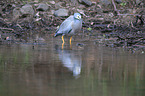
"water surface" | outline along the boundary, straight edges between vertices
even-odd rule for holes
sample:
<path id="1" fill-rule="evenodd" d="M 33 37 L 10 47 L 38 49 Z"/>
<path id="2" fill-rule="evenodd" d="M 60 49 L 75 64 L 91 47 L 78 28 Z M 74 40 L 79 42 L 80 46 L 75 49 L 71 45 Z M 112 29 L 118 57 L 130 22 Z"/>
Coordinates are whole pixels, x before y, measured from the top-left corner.
<path id="1" fill-rule="evenodd" d="M 0 45 L 0 96 L 145 96 L 145 74 L 144 76 L 145 70 L 145 54 L 141 53 L 135 53 L 133 54 L 123 49 L 119 49 L 106 47 L 102 46 L 103 45 L 96 44 L 92 41 L 88 42 L 73 41 L 71 46 L 66 42 L 63 51 L 61 48 L 61 42 L 59 37 L 55 41 L 53 40 L 43 41 L 34 43 L 12 44 L 4 44 Z M 78 43 L 83 43 L 83 46 L 77 46 Z"/>

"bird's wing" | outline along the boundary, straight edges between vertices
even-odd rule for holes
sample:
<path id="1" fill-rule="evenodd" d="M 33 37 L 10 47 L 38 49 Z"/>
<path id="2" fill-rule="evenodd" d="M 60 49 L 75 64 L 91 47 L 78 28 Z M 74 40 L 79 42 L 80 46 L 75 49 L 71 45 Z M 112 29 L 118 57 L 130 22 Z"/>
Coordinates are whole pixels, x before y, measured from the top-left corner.
<path id="1" fill-rule="evenodd" d="M 66 20 L 62 22 L 62 23 L 57 31 L 58 34 L 65 34 L 69 33 L 72 29 L 72 26 L 74 22 L 73 20 L 73 16 L 69 16 Z"/>

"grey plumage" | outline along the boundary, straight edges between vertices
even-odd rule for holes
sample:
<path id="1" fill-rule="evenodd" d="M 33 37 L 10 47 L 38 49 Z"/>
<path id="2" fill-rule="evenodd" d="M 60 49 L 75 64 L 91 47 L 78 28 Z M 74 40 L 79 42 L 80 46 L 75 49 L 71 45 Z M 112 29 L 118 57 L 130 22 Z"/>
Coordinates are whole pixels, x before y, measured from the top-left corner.
<path id="1" fill-rule="evenodd" d="M 60 26 L 56 31 L 55 36 L 54 34 L 55 37 L 59 35 L 74 35 L 75 33 L 76 32 L 81 30 L 82 26 L 82 22 L 81 15 L 79 13 L 75 13 L 75 14 L 70 16 L 65 20 L 64 20 Z"/>

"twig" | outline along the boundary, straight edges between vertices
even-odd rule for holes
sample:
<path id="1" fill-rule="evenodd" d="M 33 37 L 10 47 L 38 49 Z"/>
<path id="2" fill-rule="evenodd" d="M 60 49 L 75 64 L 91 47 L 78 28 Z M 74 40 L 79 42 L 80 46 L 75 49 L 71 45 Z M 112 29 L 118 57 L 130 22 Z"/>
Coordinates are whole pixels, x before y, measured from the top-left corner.
<path id="1" fill-rule="evenodd" d="M 11 28 L 4 28 L 0 27 L 0 30 L 4 30 L 13 31 L 15 30 Z"/>
<path id="2" fill-rule="evenodd" d="M 124 15 L 129 16 L 142 16 L 138 14 L 118 14 L 118 15 L 122 16 L 126 16 Z"/>
<path id="3" fill-rule="evenodd" d="M 117 12 L 117 15 L 120 14 L 116 7 L 114 0 L 112 0 L 112 3 L 114 7 L 114 11 Z"/>
<path id="4" fill-rule="evenodd" d="M 17 25 L 21 30 L 22 28 L 18 23 Z"/>

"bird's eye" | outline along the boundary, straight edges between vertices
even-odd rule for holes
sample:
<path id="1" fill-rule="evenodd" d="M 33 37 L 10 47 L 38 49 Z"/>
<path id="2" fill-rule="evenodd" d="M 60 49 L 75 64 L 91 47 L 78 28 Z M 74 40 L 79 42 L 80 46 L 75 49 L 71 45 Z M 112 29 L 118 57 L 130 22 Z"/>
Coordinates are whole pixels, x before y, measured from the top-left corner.
<path id="1" fill-rule="evenodd" d="M 81 19 L 81 16 L 77 15 L 77 18 L 80 19 Z"/>
<path id="2" fill-rule="evenodd" d="M 78 20 L 79 19 L 79 15 L 77 15 Z"/>

